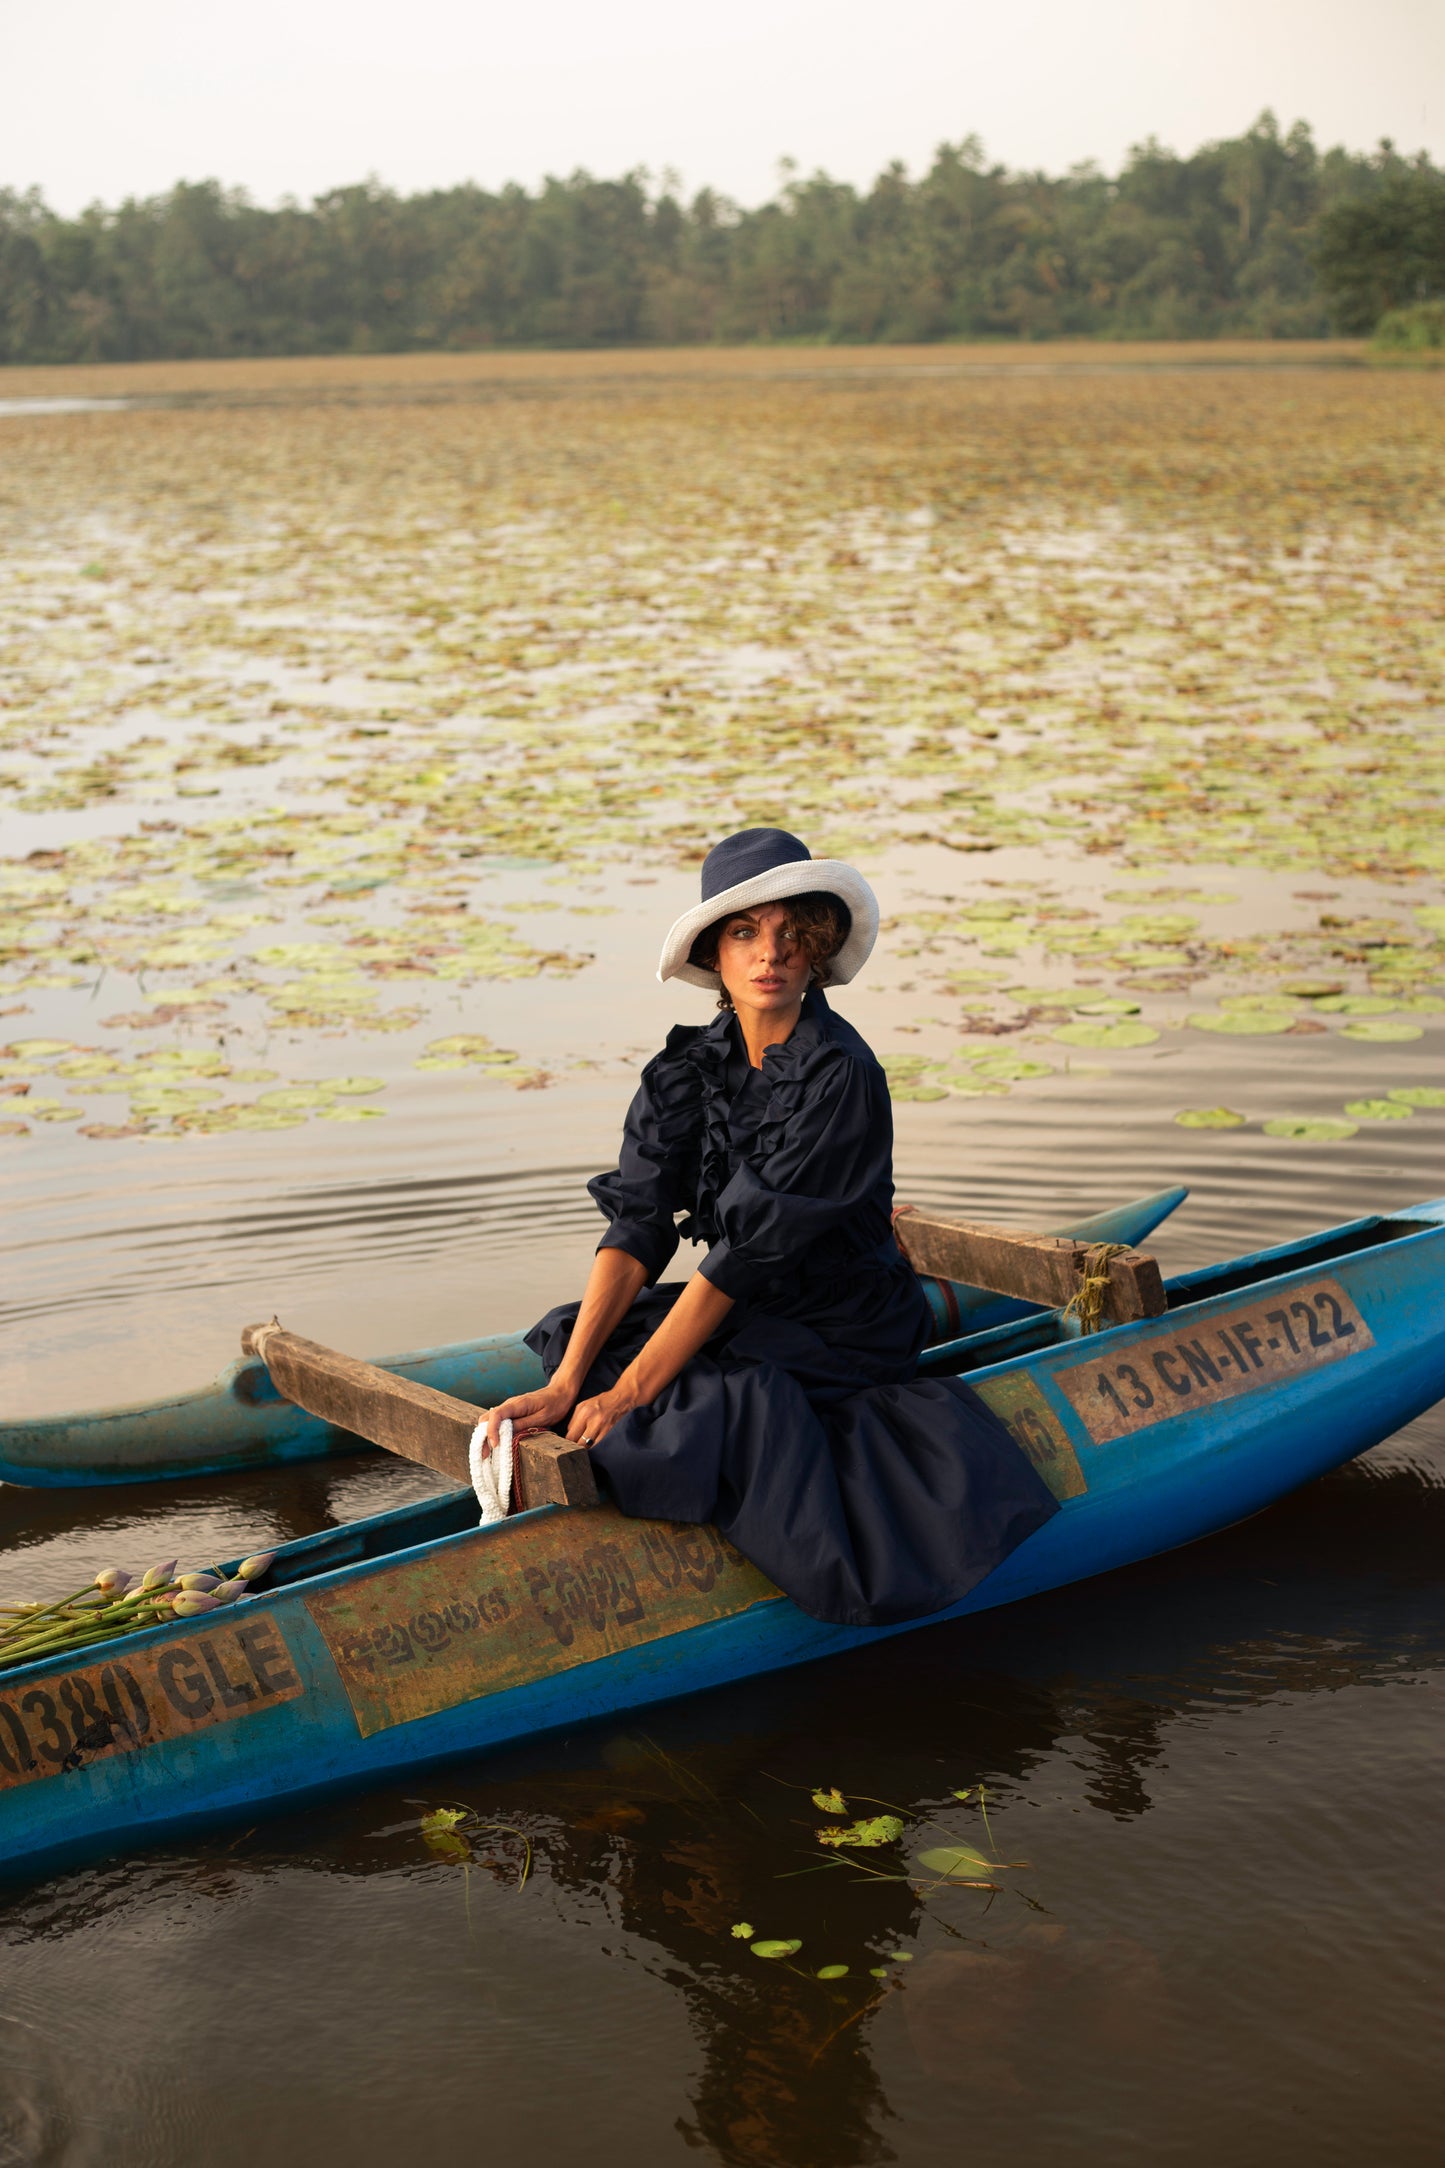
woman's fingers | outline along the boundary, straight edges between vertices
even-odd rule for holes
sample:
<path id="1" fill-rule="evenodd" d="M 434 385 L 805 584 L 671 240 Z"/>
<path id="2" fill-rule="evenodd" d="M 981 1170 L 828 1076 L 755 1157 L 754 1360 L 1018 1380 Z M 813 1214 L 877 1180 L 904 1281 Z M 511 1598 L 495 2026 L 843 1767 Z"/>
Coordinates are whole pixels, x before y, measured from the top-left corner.
<path id="1" fill-rule="evenodd" d="M 546 1428 L 554 1418 L 565 1412 L 566 1403 L 547 1391 L 512 1396 L 490 1411 L 487 1418 L 487 1444 L 489 1452 L 499 1443 L 499 1427 L 502 1420 L 510 1419 L 514 1426 L 529 1425 L 534 1428 Z"/>

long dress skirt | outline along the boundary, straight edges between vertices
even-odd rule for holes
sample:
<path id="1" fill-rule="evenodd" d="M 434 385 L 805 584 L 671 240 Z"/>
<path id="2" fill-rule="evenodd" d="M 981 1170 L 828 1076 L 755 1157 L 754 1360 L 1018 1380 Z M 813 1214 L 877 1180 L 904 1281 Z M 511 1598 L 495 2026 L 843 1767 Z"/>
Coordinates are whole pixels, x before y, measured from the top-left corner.
<path id="1" fill-rule="evenodd" d="M 999 1419 L 958 1378 L 932 1377 L 885 1383 L 806 1324 L 739 1306 L 656 1401 L 625 1416 L 593 1449 L 594 1464 L 618 1506 L 629 1516 L 713 1524 L 805 1611 L 824 1622 L 878 1626 L 926 1615 L 957 1602 L 1058 1509 L 1051 1493 Z M 608 1391 L 657 1327 L 683 1289 L 670 1284 L 642 1291 L 593 1364 L 580 1397 Z M 525 1337 L 551 1377 L 562 1361 L 580 1305 L 572 1302 L 551 1311 Z"/>

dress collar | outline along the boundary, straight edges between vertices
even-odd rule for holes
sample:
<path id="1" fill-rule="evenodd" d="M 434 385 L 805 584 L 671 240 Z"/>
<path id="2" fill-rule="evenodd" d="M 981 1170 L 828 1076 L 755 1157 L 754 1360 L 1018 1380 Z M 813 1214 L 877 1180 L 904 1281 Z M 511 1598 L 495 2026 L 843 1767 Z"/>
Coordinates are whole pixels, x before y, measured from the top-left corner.
<path id="1" fill-rule="evenodd" d="M 811 1051 L 832 1036 L 833 1015 L 822 989 L 811 986 L 805 995 L 799 1020 L 789 1038 L 766 1050 L 760 1073 L 767 1072 L 780 1063 L 787 1063 Z M 746 1057 L 746 1051 L 735 1012 L 725 1009 L 703 1030 L 702 1038 L 717 1044 L 725 1053 L 736 1051 Z"/>

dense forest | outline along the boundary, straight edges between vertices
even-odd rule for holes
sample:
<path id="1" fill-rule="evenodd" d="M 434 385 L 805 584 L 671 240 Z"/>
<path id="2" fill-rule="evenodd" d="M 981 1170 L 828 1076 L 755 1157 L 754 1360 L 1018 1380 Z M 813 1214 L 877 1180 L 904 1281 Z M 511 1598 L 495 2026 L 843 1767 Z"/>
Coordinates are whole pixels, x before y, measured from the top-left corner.
<path id="1" fill-rule="evenodd" d="M 372 181 L 268 210 L 214 181 L 181 184 L 163 196 L 60 218 L 33 192 L 0 191 L 0 361 L 25 362 L 510 346 L 581 346 L 777 340 L 920 341 L 954 338 L 1309 336 L 1370 329 L 1385 312 L 1445 298 L 1445 173 L 1384 143 L 1371 155 L 1318 148 L 1304 123 L 1284 133 L 1267 113 L 1245 134 L 1180 157 L 1151 140 L 1135 149 L 1116 178 L 1084 165 L 1059 178 L 989 165 L 976 138 L 941 147 L 922 177 L 893 164 L 866 190 L 784 166 L 775 199 L 746 210 L 705 189 L 686 202 L 639 170 L 609 182 L 582 174 L 492 193 L 471 185 L 403 197 Z"/>

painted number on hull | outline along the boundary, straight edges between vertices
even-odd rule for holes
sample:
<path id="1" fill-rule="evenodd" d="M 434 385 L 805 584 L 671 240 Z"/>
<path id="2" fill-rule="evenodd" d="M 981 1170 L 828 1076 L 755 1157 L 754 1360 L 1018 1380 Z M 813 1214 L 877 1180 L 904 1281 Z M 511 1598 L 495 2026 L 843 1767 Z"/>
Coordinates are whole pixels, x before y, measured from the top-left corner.
<path id="1" fill-rule="evenodd" d="M 507 1526 L 415 1563 L 397 1565 L 306 1600 L 330 1649 L 363 1736 L 742 1612 L 780 1592 L 711 1527 L 629 1520 L 605 1506 Z"/>
<path id="2" fill-rule="evenodd" d="M 10 1788 L 246 1716 L 300 1696 L 305 1690 L 277 1625 L 269 1616 L 258 1616 L 243 1626 L 226 1626 L 140 1650 L 102 1664 L 59 1670 L 0 1694 L 0 1789 Z"/>
<path id="3" fill-rule="evenodd" d="M 1217 1311 L 1188 1332 L 1163 1319 L 1157 1331 L 1137 1337 L 1124 1356 L 1077 1362 L 1053 1374 L 1096 1442 L 1102 1443 L 1366 1350 L 1375 1344 L 1365 1320 L 1339 1283 L 1330 1279 Z"/>

